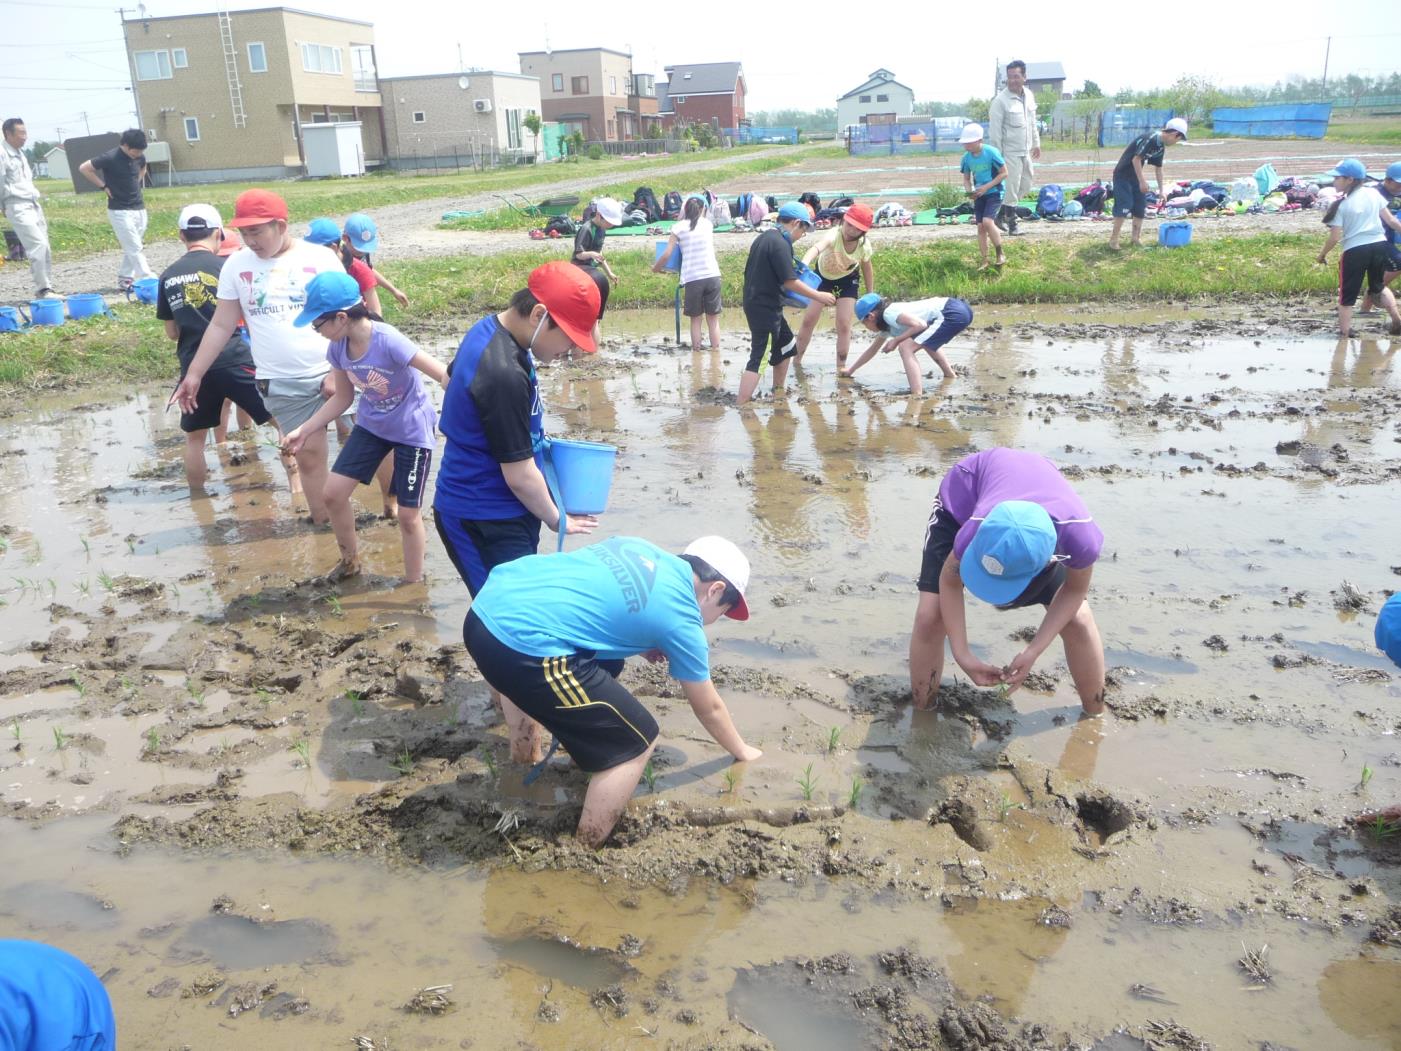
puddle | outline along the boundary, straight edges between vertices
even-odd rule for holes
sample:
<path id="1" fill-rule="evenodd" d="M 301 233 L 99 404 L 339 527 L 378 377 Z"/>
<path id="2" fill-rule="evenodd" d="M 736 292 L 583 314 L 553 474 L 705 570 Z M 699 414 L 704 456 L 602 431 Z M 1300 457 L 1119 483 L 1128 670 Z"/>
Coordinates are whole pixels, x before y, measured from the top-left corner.
<path id="1" fill-rule="evenodd" d="M 220 967 L 229 970 L 243 970 L 306 962 L 331 951 L 337 942 L 332 932 L 322 924 L 310 921 L 294 920 L 261 922 L 243 916 L 211 915 L 190 923 L 170 948 L 171 956 L 181 962 L 200 962 L 211 960 Z"/>

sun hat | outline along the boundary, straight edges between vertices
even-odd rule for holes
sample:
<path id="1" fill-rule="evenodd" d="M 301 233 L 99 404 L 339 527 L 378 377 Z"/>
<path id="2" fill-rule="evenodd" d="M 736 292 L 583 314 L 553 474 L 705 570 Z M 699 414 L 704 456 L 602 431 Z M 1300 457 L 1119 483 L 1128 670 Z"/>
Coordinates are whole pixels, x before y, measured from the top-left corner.
<path id="1" fill-rule="evenodd" d="M 272 191 L 263 189 L 250 189 L 238 195 L 235 201 L 235 215 L 227 225 L 234 228 L 258 225 L 277 220 L 285 222 L 288 218 L 288 207 L 285 200 L 278 194 Z"/>
<path id="2" fill-rule="evenodd" d="M 599 197 L 592 202 L 596 212 L 600 217 L 611 225 L 616 226 L 621 225 L 623 218 L 623 208 L 620 202 L 610 197 Z"/>
<path id="3" fill-rule="evenodd" d="M 347 217 L 344 226 L 344 232 L 353 248 L 361 253 L 368 254 L 375 252 L 378 247 L 378 235 L 375 223 L 369 216 L 363 213 L 355 213 Z"/>
<path id="4" fill-rule="evenodd" d="M 1401 666 L 1401 591 L 1390 597 L 1383 605 L 1378 616 L 1374 634 L 1376 644 L 1396 665 Z"/>
<path id="5" fill-rule="evenodd" d="M 968 123 L 963 128 L 958 141 L 961 144 L 967 144 L 984 139 L 984 130 L 980 124 L 976 123 Z"/>
<path id="6" fill-rule="evenodd" d="M 301 314 L 293 321 L 294 327 L 306 327 L 323 315 L 350 308 L 361 302 L 362 298 L 358 284 L 349 274 L 343 271 L 324 271 L 314 276 L 306 287 L 306 298 Z"/>
<path id="7" fill-rule="evenodd" d="M 1387 167 L 1385 174 L 1386 179 L 1396 182 L 1401 182 L 1401 161 L 1393 163 Z"/>
<path id="8" fill-rule="evenodd" d="M 739 601 L 727 610 L 725 615 L 732 619 L 743 621 L 749 619 L 749 610 L 745 596 L 750 574 L 750 565 L 748 559 L 731 541 L 716 535 L 700 537 L 687 546 L 683 553 L 703 560 L 725 579 L 740 595 Z"/>
<path id="9" fill-rule="evenodd" d="M 543 303 L 557 326 L 562 329 L 575 345 L 585 352 L 593 353 L 596 349 L 592 331 L 598 317 L 600 306 L 600 292 L 594 280 L 584 269 L 564 260 L 558 260 L 541 265 L 530 273 L 527 283 L 528 289 L 539 302 Z"/>
<path id="10" fill-rule="evenodd" d="M 313 219 L 310 223 L 304 240 L 314 244 L 326 246 L 337 244 L 341 238 L 341 230 L 334 220 L 325 217 Z"/>
<path id="11" fill-rule="evenodd" d="M 869 314 L 879 306 L 882 297 L 878 294 L 873 292 L 868 292 L 857 300 L 855 306 L 855 316 L 857 320 L 864 320 Z"/>
<path id="12" fill-rule="evenodd" d="M 178 219 L 178 228 L 182 231 L 188 232 L 211 231 L 222 229 L 223 225 L 219 212 L 210 204 L 192 204 L 186 206 L 180 213 Z"/>
<path id="13" fill-rule="evenodd" d="M 1162 130 L 1170 130 L 1178 133 L 1185 141 L 1188 137 L 1188 124 L 1185 119 L 1178 117 L 1174 117 L 1167 121 Z"/>
<path id="14" fill-rule="evenodd" d="M 843 219 L 862 231 L 866 232 L 870 230 L 874 221 L 874 214 L 868 205 L 858 202 L 848 207 L 844 213 Z"/>
<path id="15" fill-rule="evenodd" d="M 1359 180 L 1366 178 L 1366 169 L 1362 162 L 1355 158 L 1348 158 L 1339 162 L 1328 174 Z"/>
<path id="16" fill-rule="evenodd" d="M 807 205 L 797 201 L 790 201 L 780 207 L 777 214 L 780 222 L 787 221 L 799 221 L 811 228 L 814 224 L 814 218 Z"/>
<path id="17" fill-rule="evenodd" d="M 960 574 L 965 585 L 975 596 L 993 605 L 1003 605 L 1017 598 L 1036 575 L 1045 568 L 1055 551 L 1056 533 L 1050 516 L 1040 505 L 1026 501 L 1009 500 L 998 503 L 980 524 L 960 560 Z"/>

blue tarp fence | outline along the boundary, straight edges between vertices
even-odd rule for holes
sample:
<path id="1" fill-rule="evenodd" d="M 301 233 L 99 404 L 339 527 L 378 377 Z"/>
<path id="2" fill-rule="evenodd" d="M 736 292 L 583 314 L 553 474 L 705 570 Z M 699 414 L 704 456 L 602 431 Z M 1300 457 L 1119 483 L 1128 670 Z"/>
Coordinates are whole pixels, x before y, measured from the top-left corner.
<path id="1" fill-rule="evenodd" d="M 800 131 L 797 127 L 765 127 L 747 126 L 736 129 L 723 129 L 723 134 L 729 137 L 734 144 L 742 145 L 774 143 L 798 144 Z"/>
<path id="2" fill-rule="evenodd" d="M 1262 106 L 1243 108 L 1219 108 L 1211 111 L 1214 133 L 1242 137 L 1293 137 L 1323 139 L 1327 130 L 1333 107 L 1331 103 L 1311 103 Z"/>
<path id="3" fill-rule="evenodd" d="M 1160 130 L 1175 113 L 1170 109 L 1159 110 L 1116 106 L 1113 110 L 1104 112 L 1101 116 L 1098 138 L 1099 146 L 1124 146 L 1142 133 Z"/>
<path id="4" fill-rule="evenodd" d="M 851 129 L 847 143 L 849 154 L 856 156 L 883 155 L 907 155 L 962 150 L 957 141 L 958 133 L 945 131 L 942 137 L 935 121 L 876 125 L 859 125 Z"/>

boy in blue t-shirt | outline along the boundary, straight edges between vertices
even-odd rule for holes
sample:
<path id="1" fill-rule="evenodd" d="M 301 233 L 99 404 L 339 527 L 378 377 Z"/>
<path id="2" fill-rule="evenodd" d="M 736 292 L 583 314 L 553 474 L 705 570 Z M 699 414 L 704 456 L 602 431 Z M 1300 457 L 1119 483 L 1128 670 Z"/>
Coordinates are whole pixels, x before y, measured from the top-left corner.
<path id="1" fill-rule="evenodd" d="M 550 731 L 581 769 L 592 774 L 576 835 L 592 848 L 606 841 L 633 792 L 654 749 L 659 730 L 655 719 L 617 679 L 626 657 L 642 654 L 654 661 L 667 659 L 701 725 L 738 761 L 756 760 L 763 753 L 743 741 L 711 679 L 708 642 L 703 629 L 723 616 L 746 621 L 749 562 L 733 543 L 715 535 L 697 539 L 676 557 L 637 537 L 617 537 L 567 553 L 531 555 L 496 566 L 478 591 L 463 628 L 465 645 L 489 685 L 501 694 L 515 757 L 535 753 L 541 724 Z"/>
<path id="2" fill-rule="evenodd" d="M 1006 163 L 1001 153 L 994 147 L 984 143 L 984 130 L 977 122 L 965 125 L 958 141 L 966 147 L 960 166 L 965 189 L 974 199 L 974 220 L 978 229 L 980 261 L 979 272 L 989 270 L 988 251 L 989 240 L 996 250 L 995 266 L 1001 267 L 1006 263 L 999 231 L 995 222 L 1003 202 L 1003 183 L 1007 174 Z"/>

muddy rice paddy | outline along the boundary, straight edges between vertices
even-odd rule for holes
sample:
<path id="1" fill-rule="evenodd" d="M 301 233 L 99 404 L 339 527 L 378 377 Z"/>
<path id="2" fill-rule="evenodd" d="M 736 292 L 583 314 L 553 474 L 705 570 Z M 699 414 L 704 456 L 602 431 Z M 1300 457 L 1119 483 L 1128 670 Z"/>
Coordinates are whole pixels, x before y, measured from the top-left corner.
<path id="1" fill-rule="evenodd" d="M 981 311 L 975 334 L 950 348 L 963 377 L 911 400 L 891 355 L 838 385 L 829 334 L 819 336 L 789 397 L 741 412 L 730 397 L 746 352 L 735 332 L 718 353 L 676 349 L 659 314 L 614 319 L 607 353 L 541 371 L 552 429 L 621 447 L 605 533 L 638 533 L 676 549 L 701 532 L 731 535 L 754 559 L 753 620 L 712 631 L 717 683 L 762 761 L 735 769 L 690 715 L 675 683 L 638 661 L 624 674 L 664 728 L 656 766 L 609 846 L 594 854 L 571 843 L 583 776 L 561 764 L 527 788 L 459 635 L 468 595 L 432 538 L 426 584 L 398 587 L 398 531 L 363 507 L 361 533 L 372 574 L 353 584 L 327 585 L 333 537 L 296 521 L 272 447 L 244 433 L 219 452 L 212 496 L 188 498 L 177 422 L 160 387 L 57 396 L 0 418 L 0 933 L 59 943 L 91 964 L 113 994 L 125 1046 L 139 1048 L 999 1048 L 1398 1048 L 1401 1037 L 1401 836 L 1347 826 L 1348 815 L 1401 798 L 1401 679 L 1371 645 L 1372 614 L 1398 579 L 1399 340 L 1333 340 L 1321 305 L 1291 317 L 1163 309 L 1128 316 Z M 904 666 L 924 519 L 941 473 L 961 456 L 998 444 L 1039 450 L 1065 466 L 1107 534 L 1092 593 L 1111 668 L 1110 715 L 1083 721 L 1058 648 L 1011 698 L 947 677 L 942 711 L 912 711 Z M 986 658 L 1005 663 L 1036 616 L 970 606 L 970 632 Z"/>

